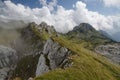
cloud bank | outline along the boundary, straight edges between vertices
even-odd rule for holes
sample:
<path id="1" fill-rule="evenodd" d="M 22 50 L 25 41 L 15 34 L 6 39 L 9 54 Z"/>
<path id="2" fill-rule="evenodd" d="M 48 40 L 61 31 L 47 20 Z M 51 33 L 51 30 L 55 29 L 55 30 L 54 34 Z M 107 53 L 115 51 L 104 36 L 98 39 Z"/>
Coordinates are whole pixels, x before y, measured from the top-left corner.
<path id="1" fill-rule="evenodd" d="M 39 0 L 39 1 L 42 6 L 46 6 L 50 9 L 49 10 L 53 11 L 55 6 L 57 6 L 57 0 L 52 0 L 52 1 L 48 3 L 47 0 Z"/>
<path id="2" fill-rule="evenodd" d="M 22 5 L 23 4 L 14 4 L 13 2 L 9 1 L 5 1 L 2 3 L 1 1 L 2 6 L 0 6 L 0 19 L 5 21 L 5 19 L 10 20 L 22 20 L 26 22 L 33 22 L 33 21 L 37 23 L 38 24 L 44 21 L 50 25 L 56 26 L 55 27 L 55 29 L 59 32 L 65 33 L 72 29 L 77 25 L 84 22 L 89 23 L 96 29 L 99 30 L 103 30 L 107 32 L 112 35 L 113 34 L 117 32 L 119 32 L 120 26 L 120 15 L 112 16 L 105 16 L 97 12 L 90 11 L 86 8 L 86 4 L 80 1 L 77 1 L 74 5 L 73 9 L 68 9 L 68 10 L 63 7 L 59 5 L 57 5 L 57 0 L 52 0 L 52 2 L 47 3 L 47 1 L 45 0 L 39 0 L 40 2 L 43 6 L 42 8 L 33 8 L 31 9 L 30 7 Z M 54 10 L 54 7 L 57 7 L 57 10 Z"/>
<path id="3" fill-rule="evenodd" d="M 116 7 L 120 9 L 120 0 L 103 0 L 103 1 L 105 5 L 105 6 L 110 7 Z"/>

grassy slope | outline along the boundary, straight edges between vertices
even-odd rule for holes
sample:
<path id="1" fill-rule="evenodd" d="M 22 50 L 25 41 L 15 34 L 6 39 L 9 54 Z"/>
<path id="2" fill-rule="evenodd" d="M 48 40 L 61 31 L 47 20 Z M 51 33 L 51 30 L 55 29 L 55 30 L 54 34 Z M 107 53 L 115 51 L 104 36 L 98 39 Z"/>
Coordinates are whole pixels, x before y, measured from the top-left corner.
<path id="1" fill-rule="evenodd" d="M 43 33 L 40 33 L 34 28 L 31 29 L 36 33 L 36 35 L 44 40 L 46 40 L 50 37 L 55 41 L 62 45 L 63 46 L 64 46 L 68 48 L 75 53 L 77 54 L 70 57 L 70 58 L 73 62 L 73 66 L 71 68 L 61 69 L 57 69 L 53 71 L 51 71 L 48 73 L 42 75 L 42 76 L 35 78 L 35 80 L 120 80 L 120 67 L 113 64 L 109 62 L 108 61 L 107 59 L 102 56 L 95 53 L 89 50 L 84 48 L 86 45 L 89 46 L 89 47 L 92 46 L 91 43 L 88 45 L 88 42 L 82 41 L 81 39 L 81 41 L 77 39 L 70 39 L 66 36 L 52 37 L 52 35 L 48 35 L 44 30 Z"/>
<path id="2" fill-rule="evenodd" d="M 40 55 L 32 56 L 34 55 L 30 55 L 25 57 L 23 57 L 17 64 L 17 68 L 14 70 L 13 74 L 13 78 L 17 76 L 20 77 L 21 77 L 21 79 L 27 80 L 30 76 L 33 77 L 35 77 L 35 73 L 37 65 L 39 58 Z"/>
<path id="3" fill-rule="evenodd" d="M 48 73 L 42 75 L 42 76 L 35 78 L 35 80 L 120 80 L 120 67 L 115 65 L 111 63 L 106 59 L 102 56 L 95 53 L 87 49 L 83 48 L 82 44 L 71 40 L 69 40 L 65 37 L 61 36 L 62 37 L 53 37 L 53 40 L 58 42 L 59 43 L 63 46 L 67 47 L 68 48 L 72 51 L 76 53 L 77 54 L 72 56 L 69 58 L 73 60 L 73 62 L 74 62 L 72 67 L 70 68 L 64 69 L 66 70 L 61 69 L 57 69 L 53 71 L 51 71 Z"/>

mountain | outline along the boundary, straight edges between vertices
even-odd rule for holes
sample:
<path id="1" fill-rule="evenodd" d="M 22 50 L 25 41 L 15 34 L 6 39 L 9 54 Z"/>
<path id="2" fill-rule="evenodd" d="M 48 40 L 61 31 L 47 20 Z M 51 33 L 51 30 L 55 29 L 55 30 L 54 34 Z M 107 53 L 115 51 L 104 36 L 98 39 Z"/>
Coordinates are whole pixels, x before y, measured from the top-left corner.
<path id="1" fill-rule="evenodd" d="M 21 32 L 21 36 L 25 41 L 25 42 L 29 45 L 25 47 L 30 50 L 27 52 L 29 53 L 25 53 L 24 54 L 28 55 L 23 57 L 22 57 L 18 63 L 17 62 L 17 66 L 13 73 L 13 77 L 19 76 L 23 79 L 28 79 L 29 77 L 33 77 L 41 75 L 44 73 L 49 72 L 51 70 L 53 70 L 59 67 L 63 68 L 66 67 L 70 66 L 70 64 L 67 64 L 71 62 L 66 58 L 71 54 L 72 54 L 68 49 L 60 45 L 51 38 L 49 38 L 53 36 L 57 34 L 56 33 L 53 27 L 46 24 L 47 23 L 42 22 L 40 25 L 34 24 L 36 23 L 30 23 L 25 29 L 24 27 L 22 31 Z M 22 55 L 23 53 L 23 52 L 20 52 Z M 27 70 L 31 69 L 30 70 L 30 71 Z M 17 51 L 19 51 L 18 49 Z M 29 68 L 28 66 L 29 64 Z M 25 74 L 27 75 L 24 75 Z"/>
<path id="2" fill-rule="evenodd" d="M 120 58 L 119 60 L 120 56 L 118 55 L 120 55 L 119 51 L 120 47 L 120 44 L 115 41 L 113 41 L 111 36 L 104 31 L 100 30 L 100 31 L 95 30 L 90 24 L 86 23 L 81 23 L 80 25 L 75 27 L 72 31 L 68 32 L 68 35 L 73 38 L 73 37 L 76 38 L 84 40 L 85 42 L 87 41 L 86 45 L 85 43 L 85 48 L 89 49 L 101 54 L 102 55 L 106 57 L 112 62 L 118 64 L 120 63 Z"/>
<path id="3" fill-rule="evenodd" d="M 110 38 L 101 32 L 94 29 L 90 24 L 86 23 L 81 23 L 81 24 L 73 28 L 73 30 L 68 32 L 67 35 L 68 38 L 70 39 L 74 39 L 76 41 L 77 39 L 79 44 L 79 42 L 83 42 L 82 43 L 85 48 L 89 48 L 90 50 L 94 50 L 95 47 L 99 45 L 106 44 L 110 43 L 109 44 L 116 42 L 114 41 Z"/>
<path id="4" fill-rule="evenodd" d="M 15 42 L 12 47 L 16 52 L 18 56 L 18 60 L 16 64 L 15 63 L 16 67 L 11 71 L 10 70 L 10 75 L 11 76 L 7 75 L 8 78 L 11 78 L 11 80 L 27 80 L 31 79 L 38 80 L 119 80 L 120 78 L 120 66 L 115 64 L 110 61 L 110 58 L 107 59 L 105 53 L 106 49 L 108 50 L 107 53 L 114 54 L 113 52 L 119 52 L 118 48 L 113 49 L 113 51 L 109 51 L 111 47 L 111 46 L 107 48 L 103 48 L 107 45 L 113 45 L 118 44 L 113 41 L 94 29 L 90 24 L 86 23 L 82 23 L 78 26 L 77 26 L 71 31 L 66 34 L 61 34 L 56 32 L 53 26 L 48 25 L 44 22 L 38 25 L 37 24 L 33 22 L 28 25 L 20 30 L 21 35 L 20 36 Z M 103 46 L 101 47 L 98 46 Z"/>
<path id="5" fill-rule="evenodd" d="M 101 41 L 105 40 L 109 42 L 110 41 L 112 40 L 106 37 L 106 36 L 102 34 L 98 31 L 93 28 L 90 24 L 86 23 L 82 23 L 78 26 L 74 27 L 74 29 L 72 31 L 68 32 L 68 35 L 73 35 L 70 37 L 76 37 L 80 39 L 87 40 L 85 41 L 95 40 L 96 41 L 98 39 L 103 40 Z"/>

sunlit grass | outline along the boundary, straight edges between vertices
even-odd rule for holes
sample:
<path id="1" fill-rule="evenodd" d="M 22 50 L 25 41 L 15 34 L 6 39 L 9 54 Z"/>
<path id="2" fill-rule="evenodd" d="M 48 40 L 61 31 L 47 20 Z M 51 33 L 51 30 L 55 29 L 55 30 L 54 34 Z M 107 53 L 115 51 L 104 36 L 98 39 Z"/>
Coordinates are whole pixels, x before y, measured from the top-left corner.
<path id="1" fill-rule="evenodd" d="M 57 69 L 48 73 L 42 75 L 42 76 L 35 78 L 35 80 L 120 80 L 120 67 L 113 64 L 108 61 L 107 59 L 100 55 L 89 50 L 82 47 L 84 45 L 80 45 L 80 43 L 76 43 L 75 41 L 68 40 L 66 37 L 60 36 L 62 37 L 53 37 L 53 40 L 58 42 L 61 45 L 66 47 L 75 53 L 76 53 L 75 55 L 71 56 L 71 58 L 74 64 L 73 65 L 71 68 L 61 69 Z"/>

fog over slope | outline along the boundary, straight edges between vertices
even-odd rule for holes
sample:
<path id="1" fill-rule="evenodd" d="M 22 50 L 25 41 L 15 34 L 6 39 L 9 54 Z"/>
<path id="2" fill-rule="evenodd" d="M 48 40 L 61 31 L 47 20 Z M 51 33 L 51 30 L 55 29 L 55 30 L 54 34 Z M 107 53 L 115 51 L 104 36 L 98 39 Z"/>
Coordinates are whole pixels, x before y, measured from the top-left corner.
<path id="1" fill-rule="evenodd" d="M 9 46 L 20 36 L 20 34 L 18 30 L 22 28 L 23 27 L 27 26 L 29 24 L 22 22 L 24 21 L 17 21 L 13 20 L 7 21 L 1 21 L 4 19 L 1 20 L 0 18 L 0 45 L 4 45 Z"/>
<path id="2" fill-rule="evenodd" d="M 100 30 L 106 31 L 106 32 L 112 36 L 115 34 L 120 34 L 120 33 L 117 32 L 120 32 L 120 14 L 116 15 L 110 15 L 106 16 L 101 14 L 97 12 L 91 11 L 86 8 L 87 5 L 81 1 L 78 1 L 74 4 L 72 9 L 66 9 L 62 6 L 57 4 L 57 0 L 52 0 L 52 2 L 48 2 L 44 0 L 40 0 L 40 1 L 43 6 L 42 8 L 31 8 L 27 6 L 25 6 L 21 4 L 15 4 L 11 1 L 7 0 L 9 1 L 3 1 L 5 2 L 0 1 L 0 20 L 1 18 L 0 24 L 1 22 L 2 21 L 7 22 L 10 20 L 14 20 L 13 21 L 17 20 L 21 20 L 25 22 L 37 22 L 35 23 L 39 24 L 43 21 L 50 25 L 53 25 L 58 32 L 66 33 L 67 32 L 71 30 L 77 25 L 84 22 L 87 23 L 91 24 L 95 29 Z M 120 37 L 113 37 L 115 40 L 120 41 Z M 58 9 L 55 9 L 56 8 Z"/>

